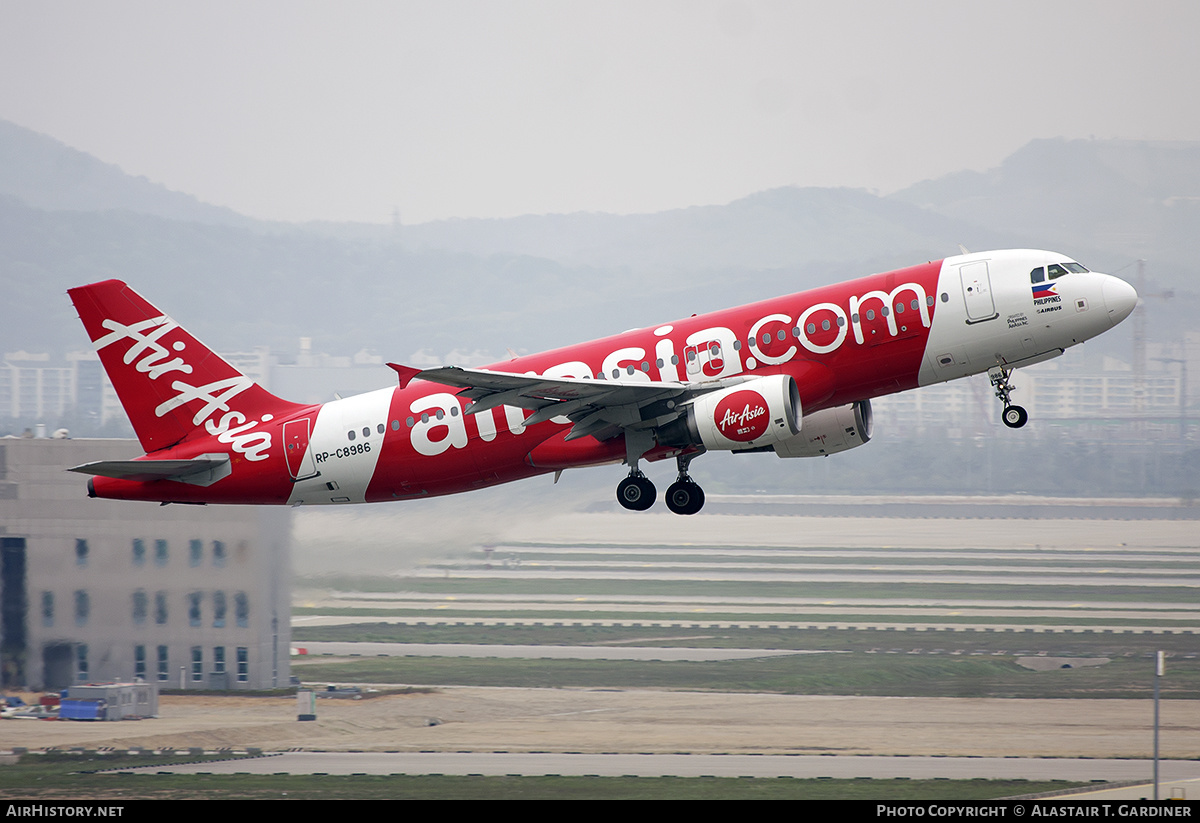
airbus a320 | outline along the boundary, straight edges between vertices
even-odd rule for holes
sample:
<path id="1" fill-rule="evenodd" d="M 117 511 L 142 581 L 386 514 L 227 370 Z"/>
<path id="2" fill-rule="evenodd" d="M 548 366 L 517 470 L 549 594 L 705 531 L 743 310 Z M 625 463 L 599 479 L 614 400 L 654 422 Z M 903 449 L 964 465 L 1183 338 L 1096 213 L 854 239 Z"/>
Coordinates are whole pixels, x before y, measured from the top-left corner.
<path id="1" fill-rule="evenodd" d="M 87 474 L 90 497 L 180 503 L 315 505 L 403 500 L 462 492 L 572 468 L 622 463 L 629 467 L 615 494 L 624 509 L 647 510 L 657 499 L 656 487 L 640 470 L 641 463 L 674 459 L 678 474 L 665 493 L 666 506 L 676 514 L 693 515 L 704 505 L 704 492 L 689 474 L 690 463 L 705 451 L 771 452 L 782 458 L 825 456 L 863 445 L 872 437 L 871 398 L 987 372 L 1008 427 L 1022 428 L 1029 415 L 1011 400 L 1013 369 L 1050 359 L 1114 327 L 1132 312 L 1138 299 L 1133 287 L 1114 276 L 1092 272 L 1067 256 L 1047 251 L 1011 250 L 968 254 L 641 329 L 479 368 L 440 367 L 421 370 L 391 363 L 398 385 L 313 406 L 280 400 L 229 364 L 123 282 L 111 280 L 70 290 L 70 295 L 146 454 L 126 460 L 92 462 L 72 469 Z"/>

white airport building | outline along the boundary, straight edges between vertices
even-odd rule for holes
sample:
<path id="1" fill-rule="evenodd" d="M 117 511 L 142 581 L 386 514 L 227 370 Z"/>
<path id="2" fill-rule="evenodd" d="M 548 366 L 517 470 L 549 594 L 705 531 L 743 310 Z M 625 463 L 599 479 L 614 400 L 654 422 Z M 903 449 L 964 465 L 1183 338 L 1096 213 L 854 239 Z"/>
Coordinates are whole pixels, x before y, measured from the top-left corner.
<path id="1" fill-rule="evenodd" d="M 270 689 L 289 685 L 290 607 L 290 509 L 270 507 L 166 505 L 87 498 L 86 476 L 66 471 L 69 467 L 96 460 L 132 458 L 143 453 L 137 441 L 4 438 L 0 440 L 0 678 L 5 688 L 52 690 L 85 683 L 148 681 L 165 688 Z"/>

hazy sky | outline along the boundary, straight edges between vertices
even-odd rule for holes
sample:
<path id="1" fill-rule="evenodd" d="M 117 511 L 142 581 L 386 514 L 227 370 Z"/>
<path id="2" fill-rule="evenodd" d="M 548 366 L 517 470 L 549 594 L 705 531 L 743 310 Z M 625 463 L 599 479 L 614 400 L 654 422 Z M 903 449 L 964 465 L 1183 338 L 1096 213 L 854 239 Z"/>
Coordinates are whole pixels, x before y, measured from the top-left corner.
<path id="1" fill-rule="evenodd" d="M 431 0 L 427 2 L 226 2 L 0 0 L 0 116 L 168 186 L 259 218 L 388 221 L 398 207 L 403 221 L 575 211 L 639 212 L 728 201 L 757 190 L 788 184 L 859 187 L 887 192 L 952 170 L 989 168 L 1034 137 L 1200 140 L 1200 3 L 1120 0 L 984 2 L 894 1 L 608 0 Z"/>

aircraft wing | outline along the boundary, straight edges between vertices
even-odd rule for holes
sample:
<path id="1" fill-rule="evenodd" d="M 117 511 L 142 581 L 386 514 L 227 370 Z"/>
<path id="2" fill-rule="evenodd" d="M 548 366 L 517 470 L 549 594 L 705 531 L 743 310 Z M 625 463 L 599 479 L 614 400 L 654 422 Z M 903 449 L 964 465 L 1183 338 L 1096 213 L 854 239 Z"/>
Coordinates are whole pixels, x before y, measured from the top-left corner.
<path id="1" fill-rule="evenodd" d="M 610 379 L 549 378 L 541 376 L 454 367 L 443 367 L 421 370 L 389 364 L 399 374 L 403 385 L 415 378 L 461 389 L 456 395 L 474 401 L 466 410 L 466 414 L 476 414 L 501 405 L 507 405 L 535 411 L 524 423 L 531 425 L 559 416 L 569 418 L 575 425 L 565 439 L 570 440 L 590 434 L 604 440 L 622 428 L 649 428 L 676 417 L 689 399 L 723 385 L 716 382 L 700 386 L 675 382 Z"/>

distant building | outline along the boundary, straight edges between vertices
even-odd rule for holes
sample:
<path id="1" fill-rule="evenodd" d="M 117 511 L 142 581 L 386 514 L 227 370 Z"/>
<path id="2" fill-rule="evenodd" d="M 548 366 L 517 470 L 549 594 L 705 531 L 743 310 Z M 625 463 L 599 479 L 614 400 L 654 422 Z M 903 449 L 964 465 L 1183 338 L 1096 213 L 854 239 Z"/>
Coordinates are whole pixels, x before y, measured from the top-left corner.
<path id="1" fill-rule="evenodd" d="M 1057 369 L 1049 364 L 1016 371 L 1011 379 L 1016 387 L 1012 400 L 1027 409 L 1031 419 L 1039 424 L 1102 427 L 1159 427 L 1167 436 L 1178 430 L 1184 389 L 1182 377 L 1159 369 L 1144 375 L 1140 381 L 1126 368 L 1084 373 Z M 984 375 L 886 396 L 873 401 L 877 415 L 876 430 L 882 435 L 888 430 L 902 430 L 907 433 L 943 432 L 949 440 L 972 436 L 985 427 L 1000 425 L 1001 405 Z"/>
<path id="2" fill-rule="evenodd" d="M 75 410 L 98 421 L 104 416 L 106 379 L 95 352 L 72 352 L 62 361 L 52 363 L 47 353 L 34 354 L 20 351 L 6 354 L 0 366 L 0 418 L 41 422 L 60 419 Z"/>
<path id="3" fill-rule="evenodd" d="M 5 688 L 57 689 L 82 683 L 145 680 L 170 688 L 263 689 L 289 685 L 290 604 L 290 512 L 287 508 L 171 505 L 88 499 L 85 476 L 65 471 L 68 467 L 96 460 L 127 458 L 142 453 L 134 440 L 69 440 L 0 438 L 0 679 Z"/>

